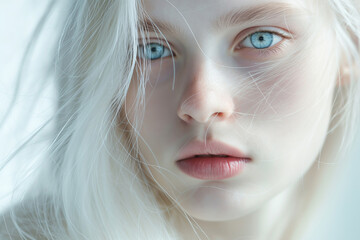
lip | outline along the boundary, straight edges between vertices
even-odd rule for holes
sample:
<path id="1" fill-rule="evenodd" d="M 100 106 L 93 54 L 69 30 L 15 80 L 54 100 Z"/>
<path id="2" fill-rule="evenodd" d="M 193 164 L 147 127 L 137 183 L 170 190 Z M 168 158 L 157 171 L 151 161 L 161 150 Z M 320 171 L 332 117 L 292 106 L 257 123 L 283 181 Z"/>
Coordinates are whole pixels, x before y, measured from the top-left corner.
<path id="1" fill-rule="evenodd" d="M 181 150 L 178 155 L 176 163 L 181 170 L 188 175 L 199 179 L 218 180 L 230 178 L 242 172 L 248 162 L 252 159 L 243 153 L 239 149 L 218 141 L 210 140 L 205 143 L 197 140 L 191 142 L 183 148 Z M 225 155 L 228 157 L 218 156 L 195 156 L 198 155 Z"/>
<path id="2" fill-rule="evenodd" d="M 198 140 L 194 140 L 181 149 L 177 157 L 177 160 L 183 160 L 187 158 L 195 157 L 195 155 L 226 155 L 231 157 L 240 158 L 249 158 L 250 160 L 250 157 L 246 156 L 243 152 L 236 148 L 219 141 L 211 140 L 204 142 L 202 142 Z"/>

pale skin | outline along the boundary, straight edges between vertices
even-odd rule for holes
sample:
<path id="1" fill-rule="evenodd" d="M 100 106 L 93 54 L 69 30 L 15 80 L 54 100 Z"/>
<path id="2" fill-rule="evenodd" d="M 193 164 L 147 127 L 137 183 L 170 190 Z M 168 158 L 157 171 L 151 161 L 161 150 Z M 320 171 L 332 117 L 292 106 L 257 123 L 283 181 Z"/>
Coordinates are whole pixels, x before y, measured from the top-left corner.
<path id="1" fill-rule="evenodd" d="M 152 20 L 176 26 L 181 32 L 162 29 L 162 36 L 149 30 L 147 43 L 155 43 L 170 49 L 165 40 L 170 44 L 174 57 L 174 62 L 166 50 L 151 60 L 149 80 L 146 87 L 146 104 L 144 121 L 140 133 L 143 138 L 140 142 L 141 151 L 146 163 L 151 164 L 149 175 L 153 175 L 158 184 L 168 192 L 205 232 L 209 239 L 231 240 L 236 239 L 279 239 L 283 229 L 276 219 L 285 219 L 296 206 L 296 201 L 303 190 L 299 181 L 313 165 L 325 141 L 331 116 L 331 106 L 336 77 L 336 60 L 329 50 L 336 47 L 332 34 L 320 16 L 312 15 L 309 3 L 298 0 L 285 0 L 281 1 L 221 0 L 202 1 L 194 0 L 144 0 L 144 8 Z M 229 179 L 214 181 L 196 179 L 185 174 L 176 167 L 175 157 L 181 147 L 194 139 L 205 140 L 214 139 L 235 146 L 252 158 L 242 173 Z M 243 19 L 237 24 L 216 29 L 213 25 L 223 16 L 234 10 L 250 9 L 255 11 L 263 6 L 272 8 L 270 12 L 282 12 L 263 19 L 254 19 L 250 22 Z M 263 49 L 256 48 L 247 36 L 259 32 L 271 32 L 274 43 Z M 137 85 L 135 79 L 130 87 L 127 103 L 128 114 L 131 120 L 131 109 Z M 280 62 L 293 53 L 292 61 L 296 61 L 298 47 L 307 45 L 301 51 L 306 60 L 298 58 L 296 64 L 289 64 L 289 60 Z M 254 76 L 263 66 L 267 67 L 278 62 L 262 76 Z M 185 239 L 197 239 L 190 228 L 183 231 Z M 314 22 L 318 23 L 306 38 L 305 33 Z M 305 42 L 312 36 L 311 44 Z M 207 239 L 202 234 L 200 239 Z"/>

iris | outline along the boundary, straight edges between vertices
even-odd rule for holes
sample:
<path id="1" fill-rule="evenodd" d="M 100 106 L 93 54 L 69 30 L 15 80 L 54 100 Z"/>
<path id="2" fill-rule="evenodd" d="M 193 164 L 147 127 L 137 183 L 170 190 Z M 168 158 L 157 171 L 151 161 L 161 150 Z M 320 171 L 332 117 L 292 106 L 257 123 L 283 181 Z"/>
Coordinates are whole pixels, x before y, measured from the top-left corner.
<path id="1" fill-rule="evenodd" d="M 152 60 L 155 60 L 159 58 L 164 57 L 163 55 L 165 51 L 165 49 L 163 45 L 156 43 L 151 43 L 141 47 L 140 51 L 141 57 Z"/>
<path id="2" fill-rule="evenodd" d="M 258 32 L 251 34 L 250 38 L 252 46 L 258 49 L 261 49 L 270 47 L 273 42 L 273 34 L 269 32 Z"/>

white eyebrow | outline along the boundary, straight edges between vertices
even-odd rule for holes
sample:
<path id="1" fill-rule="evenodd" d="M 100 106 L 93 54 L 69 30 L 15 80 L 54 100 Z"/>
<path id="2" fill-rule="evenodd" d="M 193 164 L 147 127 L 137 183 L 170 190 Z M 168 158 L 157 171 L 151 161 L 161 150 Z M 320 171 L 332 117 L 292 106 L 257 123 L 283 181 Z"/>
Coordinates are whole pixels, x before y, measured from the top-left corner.
<path id="1" fill-rule="evenodd" d="M 293 5 L 285 3 L 266 3 L 268 4 L 258 5 L 250 8 L 244 9 L 236 9 L 220 17 L 215 24 L 215 29 L 218 30 L 245 23 L 246 22 L 251 22 L 270 19 L 277 17 L 283 17 L 287 14 L 292 15 L 296 13 L 301 13 L 302 15 L 305 11 L 302 8 L 296 7 Z"/>

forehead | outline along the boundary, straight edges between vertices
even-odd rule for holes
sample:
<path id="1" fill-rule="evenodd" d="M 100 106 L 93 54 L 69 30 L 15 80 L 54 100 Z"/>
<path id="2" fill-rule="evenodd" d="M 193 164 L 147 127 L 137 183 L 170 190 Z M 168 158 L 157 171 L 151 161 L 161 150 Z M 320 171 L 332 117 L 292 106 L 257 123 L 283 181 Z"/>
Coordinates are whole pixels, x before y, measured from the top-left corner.
<path id="1" fill-rule="evenodd" d="M 149 14 L 167 19 L 181 15 L 187 16 L 198 15 L 199 17 L 214 16 L 212 17 L 221 16 L 225 12 L 236 10 L 241 10 L 261 8 L 284 8 L 305 9 L 307 0 L 255 0 L 257 1 L 249 0 L 143 0 L 143 6 L 147 13 Z"/>
<path id="2" fill-rule="evenodd" d="M 173 12 L 180 11 L 184 13 L 189 12 L 199 12 L 206 11 L 210 10 L 214 12 L 224 9 L 240 8 L 247 7 L 252 7 L 264 5 L 278 5 L 276 4 L 284 5 L 303 6 L 308 0 L 255 0 L 257 1 L 249 0 L 143 0 L 143 5 L 146 9 L 151 11 L 155 13 L 169 14 L 171 12 L 164 12 L 163 9 L 164 7 L 169 8 L 173 8 Z"/>
<path id="3" fill-rule="evenodd" d="M 227 28 L 230 24 L 239 25 L 242 23 L 260 20 L 265 21 L 275 16 L 284 16 L 298 13 L 303 14 L 308 8 L 307 0 L 223 0 L 143 0 L 143 7 L 145 11 L 145 18 L 150 18 L 152 22 L 159 26 L 161 30 L 170 31 L 182 32 L 183 29 L 210 29 L 219 30 Z M 147 23 L 146 26 L 152 25 Z"/>

